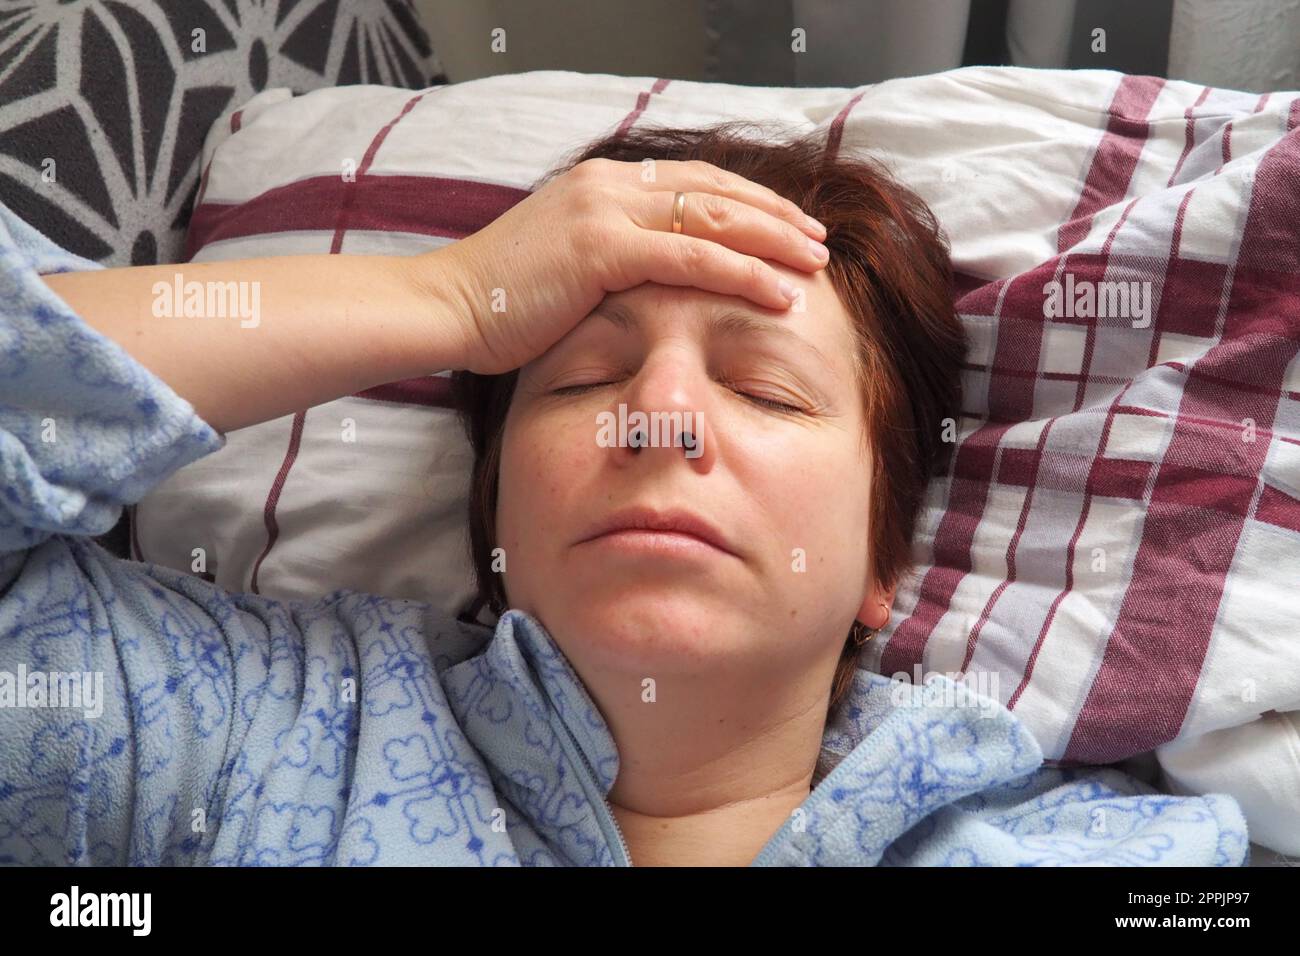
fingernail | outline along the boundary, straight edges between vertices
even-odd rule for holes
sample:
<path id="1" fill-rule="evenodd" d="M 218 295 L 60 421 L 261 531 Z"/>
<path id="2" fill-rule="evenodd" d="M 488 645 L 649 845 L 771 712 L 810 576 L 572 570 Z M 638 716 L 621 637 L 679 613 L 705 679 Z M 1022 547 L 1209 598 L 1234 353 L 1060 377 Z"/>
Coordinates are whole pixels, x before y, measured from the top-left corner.
<path id="1" fill-rule="evenodd" d="M 811 228 L 818 232 L 824 237 L 828 231 L 826 227 L 818 220 L 810 216 L 805 215 L 805 219 Z"/>
<path id="2" fill-rule="evenodd" d="M 792 303 L 796 300 L 797 293 L 794 285 L 783 277 L 779 279 L 779 290 L 783 296 Z"/>
<path id="3" fill-rule="evenodd" d="M 829 252 L 826 246 L 814 239 L 808 238 L 807 241 L 809 249 L 815 258 L 823 262 L 829 260 Z"/>

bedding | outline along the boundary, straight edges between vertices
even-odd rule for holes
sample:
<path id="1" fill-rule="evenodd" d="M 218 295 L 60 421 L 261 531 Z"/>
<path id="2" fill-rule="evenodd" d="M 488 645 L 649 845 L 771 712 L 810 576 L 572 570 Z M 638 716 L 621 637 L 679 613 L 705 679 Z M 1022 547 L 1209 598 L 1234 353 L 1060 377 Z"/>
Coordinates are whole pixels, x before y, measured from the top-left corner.
<path id="1" fill-rule="evenodd" d="M 303 603 L 232 593 L 177 570 L 119 559 L 88 539 L 117 519 L 123 502 L 174 470 L 223 448 L 225 440 L 184 398 L 66 305 L 39 276 L 98 267 L 56 246 L 0 203 L 0 472 L 10 477 L 0 507 L 0 865 L 631 866 L 635 861 L 609 798 L 623 759 L 613 734 L 575 669 L 538 619 L 512 609 L 492 628 L 456 622 L 422 602 L 338 590 Z M 849 692 L 851 703 L 825 725 L 808 794 L 748 861 L 751 866 L 1241 866 L 1250 859 L 1245 819 L 1229 795 L 1170 798 L 1115 770 L 1043 768 L 1043 754 L 1021 721 L 997 702 L 939 676 L 922 687 L 859 671 Z"/>
<path id="2" fill-rule="evenodd" d="M 914 542 L 915 572 L 899 585 L 893 618 L 863 656 L 863 667 L 885 674 L 969 673 L 1030 728 L 1051 766 L 1105 765 L 1153 753 L 1172 783 L 1208 793 L 1205 770 L 1243 805 L 1252 831 L 1286 854 L 1300 830 L 1300 757 L 1294 721 L 1261 718 L 1300 711 L 1300 645 L 1294 596 L 1300 573 L 1300 245 L 1300 93 L 1249 94 L 1114 72 L 978 67 L 848 89 L 778 89 L 543 71 L 412 91 L 375 87 L 262 93 L 214 127 L 206 147 L 207 188 L 191 222 L 186 249 L 196 262 L 290 253 L 415 253 L 455 241 L 493 220 L 574 149 L 622 125 L 699 125 L 740 118 L 827 131 L 832 148 L 873 153 L 928 202 L 952 241 L 956 307 L 972 338 L 951 471 L 933 480 Z M 135 508 L 133 552 L 138 558 L 207 576 L 227 588 L 281 597 L 315 597 L 339 587 L 428 601 L 449 613 L 475 616 L 464 516 L 470 454 L 453 418 L 444 374 L 389 385 L 233 433 L 224 449 L 174 474 Z M 1215 737 L 1249 725 L 1259 737 L 1251 751 L 1272 753 L 1255 774 L 1235 773 Z M 190 553 L 201 545 L 211 560 L 197 573 Z"/>

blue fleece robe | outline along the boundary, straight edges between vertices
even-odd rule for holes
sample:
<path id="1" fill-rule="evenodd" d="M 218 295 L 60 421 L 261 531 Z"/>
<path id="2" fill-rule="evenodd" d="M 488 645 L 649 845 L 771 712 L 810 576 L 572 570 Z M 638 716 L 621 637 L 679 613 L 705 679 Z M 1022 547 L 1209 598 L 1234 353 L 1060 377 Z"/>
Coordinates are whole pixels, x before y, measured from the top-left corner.
<path id="1" fill-rule="evenodd" d="M 116 558 L 89 538 L 112 528 L 122 509 L 180 467 L 224 446 L 225 439 L 163 382 L 83 320 L 45 286 L 38 274 L 99 267 L 62 251 L 0 205 L 0 825 L 0 862 L 12 864 L 467 865 L 630 865 L 628 852 L 606 799 L 619 771 L 619 755 L 607 725 L 576 673 L 539 621 L 513 609 L 494 628 L 459 622 L 420 603 L 338 589 L 311 602 L 228 592 L 189 573 Z M 1249 856 L 1245 819 L 1231 796 L 1167 796 L 1118 771 L 1045 769 L 1039 745 L 1013 713 L 943 676 L 918 686 L 862 671 L 825 733 L 810 795 L 760 851 L 753 865 L 1241 865 Z"/>

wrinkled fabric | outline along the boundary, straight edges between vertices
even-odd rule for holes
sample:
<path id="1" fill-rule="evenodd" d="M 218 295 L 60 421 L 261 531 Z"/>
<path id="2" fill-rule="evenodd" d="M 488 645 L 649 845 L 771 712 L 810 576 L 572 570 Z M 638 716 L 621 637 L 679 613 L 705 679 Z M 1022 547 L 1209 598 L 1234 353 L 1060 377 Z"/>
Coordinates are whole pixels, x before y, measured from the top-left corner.
<path id="1" fill-rule="evenodd" d="M 65 306 L 38 274 L 97 266 L 66 254 L 0 206 L 0 863 L 37 865 L 628 865 L 631 861 L 606 799 L 620 768 L 616 744 L 593 699 L 540 621 L 514 609 L 491 628 L 449 619 L 426 604 L 339 589 L 311 602 L 226 592 L 194 575 L 116 558 L 89 538 L 111 529 L 123 507 L 183 466 L 222 447 L 225 441 L 182 397 Z M 755 858 L 754 865 L 1241 865 L 1248 857 L 1246 825 L 1237 803 L 1225 795 L 1167 796 L 1117 771 L 1044 769 L 1041 747 L 1011 711 L 942 675 L 916 686 L 862 670 L 826 730 L 811 794 Z M 83 690 L 102 684 L 102 697 L 73 706 L 37 689 L 59 684 L 59 675 L 84 675 Z"/>

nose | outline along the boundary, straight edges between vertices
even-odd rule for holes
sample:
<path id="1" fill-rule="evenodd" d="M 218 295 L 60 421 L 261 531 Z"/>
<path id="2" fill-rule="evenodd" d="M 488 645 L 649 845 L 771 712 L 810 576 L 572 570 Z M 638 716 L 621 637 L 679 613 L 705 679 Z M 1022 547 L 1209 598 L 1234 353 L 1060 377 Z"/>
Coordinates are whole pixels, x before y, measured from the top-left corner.
<path id="1" fill-rule="evenodd" d="M 684 461 L 702 471 L 710 470 L 716 450 L 713 428 L 706 410 L 711 383 L 701 360 L 685 349 L 665 349 L 646 358 L 620 399 L 625 404 L 628 421 L 626 446 L 618 449 L 619 460 L 626 464 L 648 456 L 656 457 L 670 456 Z"/>

